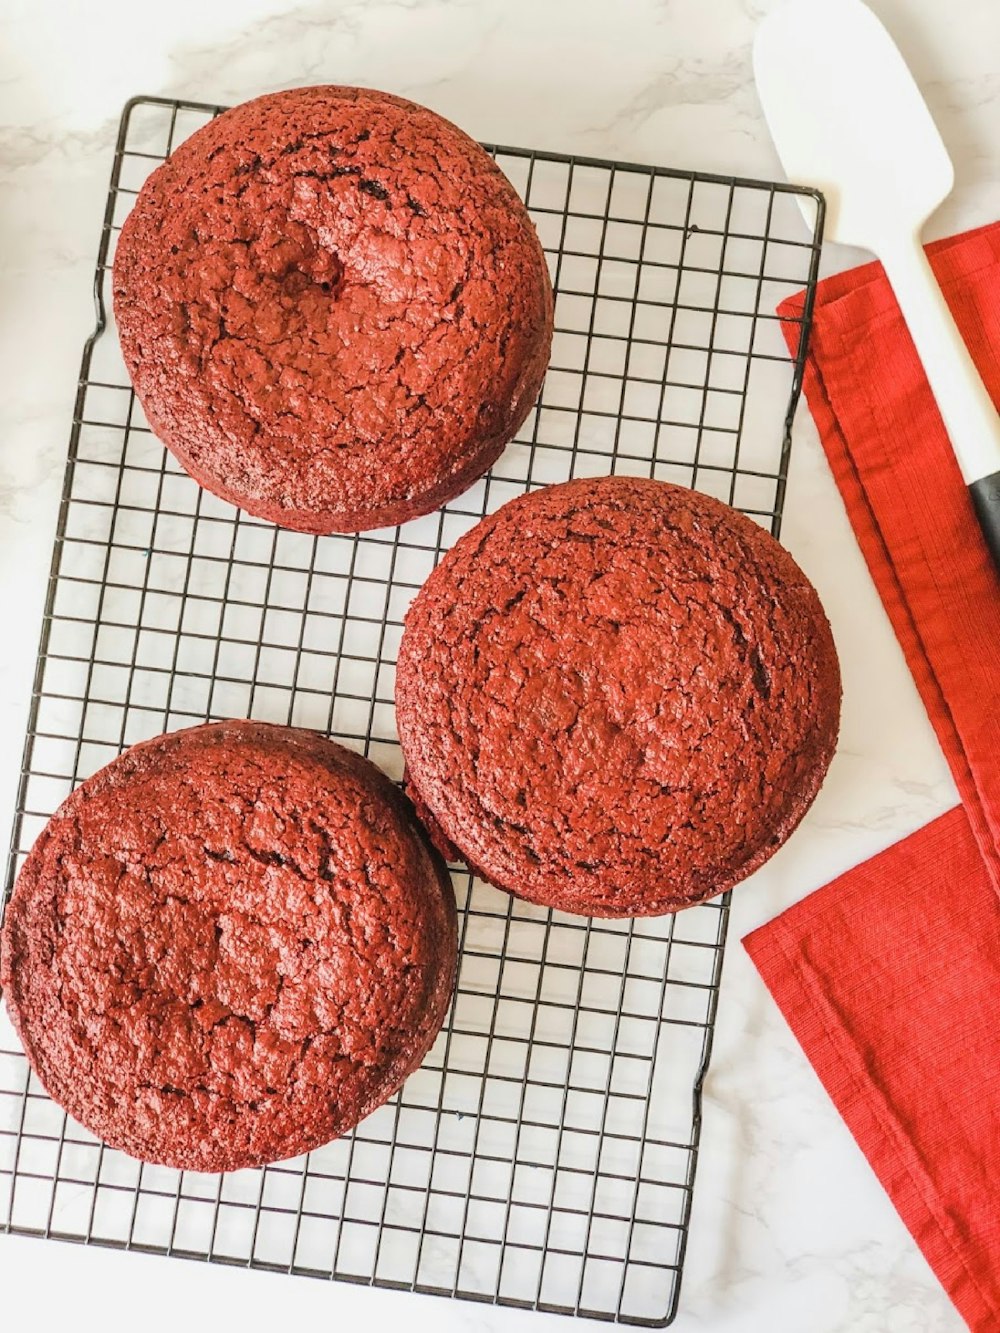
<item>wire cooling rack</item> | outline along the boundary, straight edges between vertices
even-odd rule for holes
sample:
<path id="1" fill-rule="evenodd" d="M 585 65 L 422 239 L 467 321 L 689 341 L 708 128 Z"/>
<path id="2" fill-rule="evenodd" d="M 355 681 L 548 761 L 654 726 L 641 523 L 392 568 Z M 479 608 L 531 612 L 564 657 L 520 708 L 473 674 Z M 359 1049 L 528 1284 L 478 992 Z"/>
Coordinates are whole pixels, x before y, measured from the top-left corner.
<path id="1" fill-rule="evenodd" d="M 823 206 L 817 195 L 815 233 L 806 240 L 793 188 L 497 147 L 492 153 L 528 203 L 549 259 L 557 296 L 553 359 L 537 408 L 487 478 L 440 512 L 393 530 L 318 539 L 257 522 L 197 487 L 149 432 L 107 324 L 114 240 L 144 178 L 180 141 L 221 109 L 214 106 L 139 97 L 124 109 L 96 270 L 97 326 L 84 351 L 22 771 L 6 892 L 42 824 L 77 782 L 142 738 L 216 717 L 246 716 L 315 728 L 367 753 L 397 779 L 402 771 L 393 715 L 393 671 L 405 607 L 444 550 L 485 514 L 531 486 L 608 472 L 650 475 L 693 486 L 733 503 L 777 533 L 802 362 L 789 360 L 773 308 L 794 288 L 815 286 Z M 650 1325 L 669 1323 L 677 1308 L 728 913 L 728 897 L 664 918 L 598 922 L 522 904 L 456 870 L 462 954 L 454 1005 L 433 1051 L 396 1097 L 350 1134 L 305 1157 L 258 1170 L 214 1176 L 147 1166 L 103 1146 L 50 1101 L 30 1070 L 5 1014 L 0 1019 L 0 1225 L 4 1230 Z"/>

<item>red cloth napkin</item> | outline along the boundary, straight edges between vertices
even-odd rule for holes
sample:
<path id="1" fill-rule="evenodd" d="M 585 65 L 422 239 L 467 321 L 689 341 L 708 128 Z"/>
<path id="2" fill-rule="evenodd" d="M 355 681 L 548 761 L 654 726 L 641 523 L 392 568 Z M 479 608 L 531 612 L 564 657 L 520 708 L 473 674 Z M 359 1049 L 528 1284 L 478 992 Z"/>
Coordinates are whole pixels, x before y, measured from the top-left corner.
<path id="1" fill-rule="evenodd" d="M 881 268 L 873 264 L 823 282 L 818 291 L 805 378 L 806 395 L 856 534 L 957 784 L 963 805 L 820 890 L 746 938 L 745 946 L 847 1124 L 963 1318 L 976 1333 L 1000 1330 L 1000 589 L 926 379 Z M 1000 229 L 1000 223 L 930 246 L 927 253 L 995 403 L 1000 404 Z M 802 296 L 784 303 L 778 313 L 799 315 Z M 790 343 L 799 326 L 788 324 Z"/>

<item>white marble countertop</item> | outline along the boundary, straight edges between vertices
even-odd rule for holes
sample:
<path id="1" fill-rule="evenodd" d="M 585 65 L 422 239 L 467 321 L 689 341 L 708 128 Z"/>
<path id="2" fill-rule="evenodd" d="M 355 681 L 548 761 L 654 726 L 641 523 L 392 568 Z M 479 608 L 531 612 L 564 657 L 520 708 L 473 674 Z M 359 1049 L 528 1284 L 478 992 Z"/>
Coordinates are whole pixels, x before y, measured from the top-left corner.
<path id="1" fill-rule="evenodd" d="M 118 116 L 124 100 L 139 91 L 231 103 L 275 87 L 312 82 L 354 82 L 383 87 L 429 104 L 484 140 L 764 177 L 779 173 L 753 90 L 749 54 L 753 27 L 769 0 L 322 0 L 176 0 L 156 6 L 121 0 L 5 0 L 0 80 L 0 344 L 4 374 L 0 530 L 5 626 L 0 682 L 0 839 L 12 807 L 81 344 L 92 323 L 91 274 Z M 827 880 L 955 803 L 949 776 L 851 534 L 806 411 L 798 417 L 783 538 L 815 582 L 829 609 L 844 665 L 845 699 L 841 747 L 823 792 L 795 838 L 735 899 L 715 1054 L 707 1086 L 703 1145 L 678 1333 L 804 1333 L 947 1333 L 962 1326 L 835 1112 L 738 944 L 739 936 Z M 9 1313 L 42 1304 L 53 1327 L 206 1327 L 214 1314 L 235 1328 L 403 1319 L 418 1327 L 462 1330 L 567 1328 L 559 1318 L 5 1237 L 0 1239 L 0 1281 Z M 1000 8 L 991 0 L 873 0 L 915 69 L 957 165 L 957 189 L 928 232 L 944 234 L 1000 216 L 1000 69 Z M 843 267 L 851 255 L 828 255 L 828 267 Z"/>

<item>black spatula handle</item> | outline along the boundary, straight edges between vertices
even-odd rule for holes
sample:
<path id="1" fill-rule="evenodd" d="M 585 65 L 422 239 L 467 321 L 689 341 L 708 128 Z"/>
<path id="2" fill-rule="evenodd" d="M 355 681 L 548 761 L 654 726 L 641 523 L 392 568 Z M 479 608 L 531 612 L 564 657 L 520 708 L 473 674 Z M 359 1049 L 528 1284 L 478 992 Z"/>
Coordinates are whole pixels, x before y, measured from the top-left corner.
<path id="1" fill-rule="evenodd" d="M 977 518 L 996 570 L 1000 575 L 1000 470 L 973 482 L 968 486 Z"/>

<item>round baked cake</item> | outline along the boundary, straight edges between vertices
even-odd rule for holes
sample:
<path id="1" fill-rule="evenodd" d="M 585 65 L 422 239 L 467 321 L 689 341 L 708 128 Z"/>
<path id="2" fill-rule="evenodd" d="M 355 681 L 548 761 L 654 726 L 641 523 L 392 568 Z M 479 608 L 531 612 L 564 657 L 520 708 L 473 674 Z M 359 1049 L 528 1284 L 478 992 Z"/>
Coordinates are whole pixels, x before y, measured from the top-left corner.
<path id="1" fill-rule="evenodd" d="M 789 554 L 754 522 L 714 498 L 658 481 L 607 476 L 553 486 L 514 499 L 462 537 L 427 580 L 407 614 L 397 669 L 397 716 L 411 795 L 442 850 L 496 885 L 537 903 L 595 916 L 649 915 L 672 911 L 723 892 L 760 866 L 788 837 L 814 799 L 834 751 L 839 724 L 840 676 L 832 634 L 816 593 Z"/>
<path id="2" fill-rule="evenodd" d="M 431 1047 L 450 1001 L 456 965 L 456 910 L 447 871 L 424 838 L 405 799 L 373 764 L 313 733 L 257 723 L 227 722 L 184 730 L 137 745 L 76 789 L 46 826 L 19 874 L 0 938 L 0 983 L 29 1060 L 49 1094 L 97 1137 L 146 1161 L 202 1171 L 236 1170 L 303 1153 L 350 1129 L 393 1093 Z"/>
<path id="3" fill-rule="evenodd" d="M 435 509 L 471 485 L 496 459 L 534 404 L 547 365 L 552 333 L 552 294 L 544 255 L 525 206 L 489 155 L 458 128 L 429 110 L 388 94 L 358 88 L 314 87 L 269 94 L 225 112 L 193 135 L 146 181 L 122 230 L 114 261 L 114 308 L 125 362 L 150 426 L 192 476 L 215 494 L 266 520 L 311 533 L 354 531 L 395 524 Z"/>

